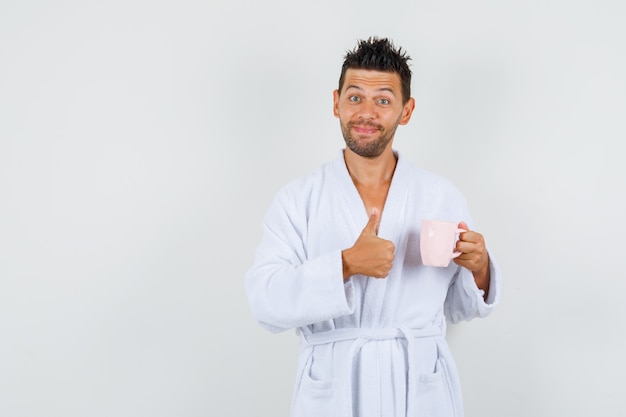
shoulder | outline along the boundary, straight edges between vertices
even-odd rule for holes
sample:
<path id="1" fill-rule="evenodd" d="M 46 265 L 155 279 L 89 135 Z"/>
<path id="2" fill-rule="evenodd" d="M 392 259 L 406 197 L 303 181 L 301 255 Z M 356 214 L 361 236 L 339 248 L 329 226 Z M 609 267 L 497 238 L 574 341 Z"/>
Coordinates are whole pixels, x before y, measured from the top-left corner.
<path id="1" fill-rule="evenodd" d="M 452 180 L 439 173 L 419 167 L 404 159 L 401 159 L 403 168 L 404 171 L 411 187 L 416 187 L 423 192 L 441 194 L 447 195 L 451 197 L 463 198 L 462 193 Z"/>
<path id="2" fill-rule="evenodd" d="M 329 182 L 334 181 L 334 168 L 333 170 L 334 161 L 327 161 L 310 171 L 289 181 L 278 190 L 275 197 L 275 203 L 285 206 L 297 208 L 302 205 L 306 204 L 317 197 L 323 190 L 328 188 Z"/>
<path id="3" fill-rule="evenodd" d="M 281 230 L 297 231 L 300 236 L 305 233 L 309 216 L 314 207 L 322 201 L 328 200 L 328 190 L 333 176 L 332 162 L 327 162 L 320 165 L 311 171 L 289 181 L 279 189 L 274 196 L 264 219 L 265 225 L 277 233 Z"/>

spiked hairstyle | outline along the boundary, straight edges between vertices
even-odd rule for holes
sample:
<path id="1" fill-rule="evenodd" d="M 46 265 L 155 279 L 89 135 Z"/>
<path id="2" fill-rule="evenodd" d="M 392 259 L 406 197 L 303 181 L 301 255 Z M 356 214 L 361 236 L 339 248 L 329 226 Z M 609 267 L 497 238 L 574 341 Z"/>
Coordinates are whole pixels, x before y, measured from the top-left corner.
<path id="1" fill-rule="evenodd" d="M 384 38 L 371 37 L 366 40 L 359 40 L 356 48 L 346 53 L 342 67 L 339 83 L 339 91 L 341 92 L 345 79 L 345 74 L 348 69 L 364 69 L 388 72 L 395 72 L 400 76 L 402 89 L 402 100 L 405 105 L 411 96 L 410 88 L 411 82 L 411 71 L 408 65 L 408 61 L 412 60 L 402 48 L 395 48 L 391 40 Z"/>

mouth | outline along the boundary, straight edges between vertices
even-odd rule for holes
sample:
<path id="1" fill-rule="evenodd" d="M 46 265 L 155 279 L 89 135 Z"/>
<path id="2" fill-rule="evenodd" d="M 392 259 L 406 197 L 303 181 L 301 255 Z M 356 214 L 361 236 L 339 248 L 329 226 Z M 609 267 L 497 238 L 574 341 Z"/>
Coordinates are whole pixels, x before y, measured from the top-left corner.
<path id="1" fill-rule="evenodd" d="M 369 135 L 374 134 L 380 130 L 378 127 L 370 125 L 352 125 L 351 128 L 354 131 L 358 134 L 365 135 Z"/>

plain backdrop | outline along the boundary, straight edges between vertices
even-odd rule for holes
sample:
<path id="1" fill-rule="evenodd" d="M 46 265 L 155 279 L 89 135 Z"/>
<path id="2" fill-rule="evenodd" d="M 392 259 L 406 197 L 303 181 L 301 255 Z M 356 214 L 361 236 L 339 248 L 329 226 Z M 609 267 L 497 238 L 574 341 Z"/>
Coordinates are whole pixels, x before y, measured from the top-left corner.
<path id="1" fill-rule="evenodd" d="M 487 319 L 462 323 L 449 329 L 449 340 L 461 372 L 467 417 L 588 416 L 623 416 L 626 408 L 624 233 L 626 174 L 622 155 L 626 138 L 626 5 L 620 0 L 330 1 L 143 0 L 73 1 L 0 0 L 0 417 L 114 417 L 288 416 L 299 339 L 291 331 L 276 335 L 266 332 L 251 318 L 242 281 L 261 235 L 261 220 L 278 187 L 335 156 L 344 143 L 332 111 L 332 98 L 345 52 L 370 35 L 389 37 L 412 56 L 413 92 L 417 105 L 410 125 L 398 129 L 394 147 L 410 161 L 452 179 L 468 199 L 475 222 L 501 266 L 505 278 L 501 306 Z"/>

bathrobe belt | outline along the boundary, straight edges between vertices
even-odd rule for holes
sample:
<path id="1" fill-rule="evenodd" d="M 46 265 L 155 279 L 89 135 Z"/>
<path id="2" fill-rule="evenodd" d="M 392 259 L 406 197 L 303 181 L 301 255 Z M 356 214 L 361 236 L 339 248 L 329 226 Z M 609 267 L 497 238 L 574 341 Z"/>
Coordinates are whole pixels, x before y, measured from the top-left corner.
<path id="1" fill-rule="evenodd" d="M 417 381 L 415 358 L 413 343 L 414 339 L 443 336 L 445 335 L 445 321 L 440 325 L 417 329 L 407 328 L 339 328 L 334 330 L 318 332 L 305 335 L 300 333 L 305 346 L 313 346 L 350 340 L 354 341 L 349 352 L 350 360 L 346 361 L 347 366 L 344 370 L 343 377 L 349 400 L 349 409 L 346 416 L 353 417 L 352 402 L 352 376 L 353 362 L 357 353 L 366 342 L 374 340 L 406 339 L 407 344 L 408 371 L 406 416 L 414 416 L 413 403 L 416 396 L 415 392 Z"/>

